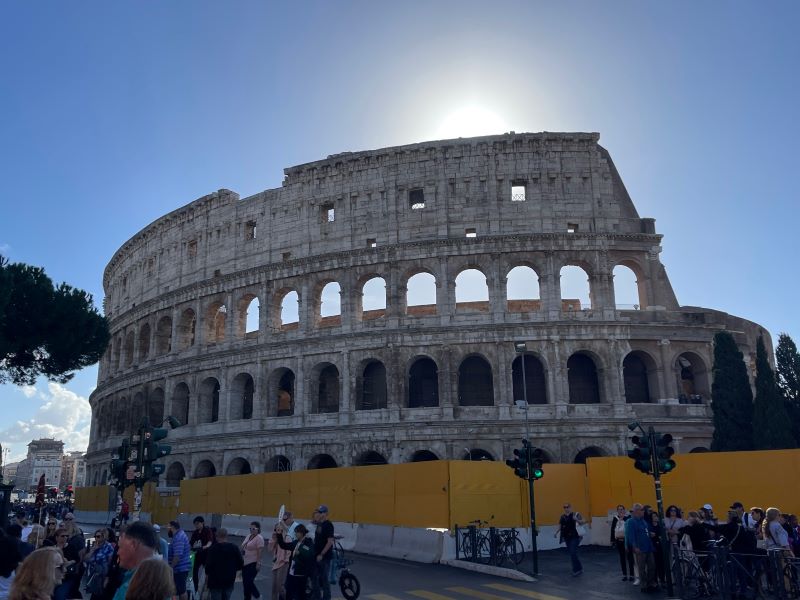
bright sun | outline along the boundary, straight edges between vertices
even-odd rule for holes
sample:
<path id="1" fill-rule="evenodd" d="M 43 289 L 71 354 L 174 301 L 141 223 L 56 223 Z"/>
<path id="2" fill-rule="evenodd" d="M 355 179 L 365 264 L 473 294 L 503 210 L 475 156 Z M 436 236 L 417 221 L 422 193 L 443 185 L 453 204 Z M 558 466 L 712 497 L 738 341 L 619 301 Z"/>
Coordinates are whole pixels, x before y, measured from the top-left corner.
<path id="1" fill-rule="evenodd" d="M 479 106 L 467 106 L 448 115 L 437 130 L 436 137 L 440 139 L 497 134 L 505 133 L 509 129 L 504 120 L 492 111 Z"/>

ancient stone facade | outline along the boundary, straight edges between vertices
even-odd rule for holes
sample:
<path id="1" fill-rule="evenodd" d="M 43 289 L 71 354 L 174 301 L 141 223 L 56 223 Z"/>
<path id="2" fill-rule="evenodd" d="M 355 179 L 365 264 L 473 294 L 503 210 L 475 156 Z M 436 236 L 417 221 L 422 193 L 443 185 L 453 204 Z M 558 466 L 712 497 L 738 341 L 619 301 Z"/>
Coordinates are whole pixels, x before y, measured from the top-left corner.
<path id="1" fill-rule="evenodd" d="M 227 189 L 205 196 L 155 221 L 121 246 L 104 272 L 105 306 L 113 336 L 90 401 L 93 411 L 87 482 L 104 483 L 111 449 L 146 416 L 155 425 L 171 414 L 187 424 L 170 434 L 167 483 L 189 477 L 446 458 L 507 459 L 527 431 L 552 461 L 583 461 L 588 456 L 624 454 L 629 434 L 626 425 L 635 419 L 674 434 L 678 452 L 707 448 L 711 433 L 709 398 L 713 334 L 722 329 L 733 331 L 747 357 L 753 352 L 760 326 L 715 310 L 679 306 L 659 257 L 661 240 L 653 219 L 640 218 L 607 151 L 598 145 L 598 134 L 513 134 L 444 141 L 344 154 L 286 169 L 283 186 L 241 200 Z M 562 296 L 560 282 L 564 267 L 581 267 L 589 281 L 588 303 Z M 613 273 L 624 266 L 636 275 L 639 300 L 635 306 L 617 306 Z M 477 271 L 484 296 L 459 300 L 461 276 Z M 507 294 L 507 282 L 518 275 L 530 277 L 530 294 Z"/>

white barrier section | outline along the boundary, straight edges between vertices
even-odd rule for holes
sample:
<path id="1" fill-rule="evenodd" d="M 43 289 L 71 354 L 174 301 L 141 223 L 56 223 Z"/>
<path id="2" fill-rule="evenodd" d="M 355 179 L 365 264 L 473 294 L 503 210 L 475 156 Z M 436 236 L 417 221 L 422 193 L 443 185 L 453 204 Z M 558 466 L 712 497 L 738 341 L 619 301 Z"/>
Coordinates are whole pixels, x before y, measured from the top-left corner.
<path id="1" fill-rule="evenodd" d="M 390 545 L 377 553 L 388 557 L 425 563 L 438 563 L 442 556 L 445 533 L 440 531 L 427 529 L 396 527 L 393 531 Z M 357 549 L 360 545 L 361 531 L 359 531 L 359 543 Z"/>
<path id="2" fill-rule="evenodd" d="M 356 540 L 354 551 L 367 554 L 373 554 L 381 556 L 386 556 L 387 549 L 392 545 L 393 533 L 394 528 L 390 526 L 380 525 L 358 525 Z"/>

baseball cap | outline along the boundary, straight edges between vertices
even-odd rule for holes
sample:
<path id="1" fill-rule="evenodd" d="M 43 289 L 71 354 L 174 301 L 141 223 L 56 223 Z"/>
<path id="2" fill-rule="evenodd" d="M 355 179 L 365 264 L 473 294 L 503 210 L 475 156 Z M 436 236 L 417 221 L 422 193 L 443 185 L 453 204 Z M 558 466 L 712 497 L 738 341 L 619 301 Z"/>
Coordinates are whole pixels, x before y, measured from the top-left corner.
<path id="1" fill-rule="evenodd" d="M 64 520 L 74 520 L 74 514 L 70 512 L 69 512 L 64 515 Z"/>
<path id="2" fill-rule="evenodd" d="M 153 524 L 153 527 L 154 531 L 159 532 L 162 530 L 158 524 Z"/>
<path id="3" fill-rule="evenodd" d="M 329 511 L 327 505 L 321 505 L 317 508 L 317 512 L 320 513 L 328 513 Z"/>
<path id="4" fill-rule="evenodd" d="M 713 510 L 712 505 L 708 503 L 705 503 L 702 508 L 708 510 Z"/>
<path id="5" fill-rule="evenodd" d="M 738 502 L 734 502 L 730 507 L 730 509 L 735 509 L 733 510 L 740 508 L 744 508 L 743 504 L 742 503 L 737 501 Z"/>

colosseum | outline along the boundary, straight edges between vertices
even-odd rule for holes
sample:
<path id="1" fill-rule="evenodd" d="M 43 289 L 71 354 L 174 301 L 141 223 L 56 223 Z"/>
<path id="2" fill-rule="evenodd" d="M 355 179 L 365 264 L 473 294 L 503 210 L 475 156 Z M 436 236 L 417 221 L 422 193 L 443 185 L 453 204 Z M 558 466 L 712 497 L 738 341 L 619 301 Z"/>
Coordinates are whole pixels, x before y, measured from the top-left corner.
<path id="1" fill-rule="evenodd" d="M 117 250 L 104 272 L 105 309 L 113 339 L 99 367 L 98 385 L 90 399 L 93 415 L 88 459 L 90 483 L 105 484 L 110 452 L 147 414 L 154 425 L 170 414 L 186 424 L 169 434 L 173 450 L 167 460 L 166 485 L 176 485 L 181 479 L 230 474 L 442 459 L 501 460 L 528 434 L 553 462 L 584 462 L 586 457 L 625 454 L 632 419 L 674 434 L 678 452 L 705 450 L 711 438 L 710 375 L 713 335 L 722 328 L 733 332 L 746 357 L 751 358 L 761 326 L 717 310 L 679 305 L 660 259 L 661 241 L 653 219 L 640 217 L 609 155 L 594 133 L 510 133 L 502 135 L 431 142 L 337 155 L 286 169 L 282 186 L 245 198 L 223 189 L 160 217 Z M 563 275 L 577 271 L 587 288 L 584 299 L 561 294 Z M 614 282 L 628 275 L 639 300 L 634 304 L 617 304 Z"/>

